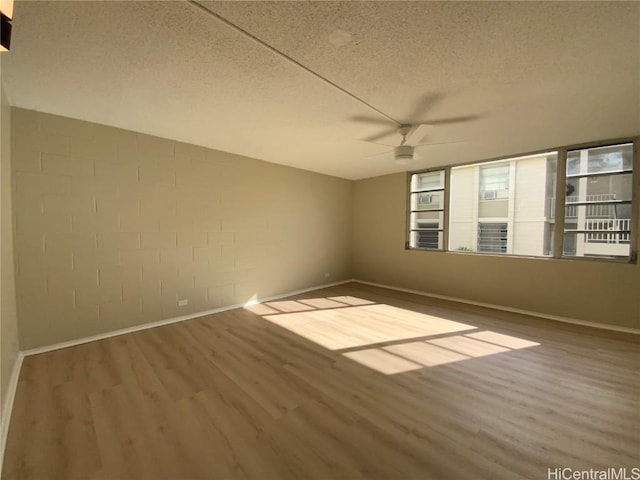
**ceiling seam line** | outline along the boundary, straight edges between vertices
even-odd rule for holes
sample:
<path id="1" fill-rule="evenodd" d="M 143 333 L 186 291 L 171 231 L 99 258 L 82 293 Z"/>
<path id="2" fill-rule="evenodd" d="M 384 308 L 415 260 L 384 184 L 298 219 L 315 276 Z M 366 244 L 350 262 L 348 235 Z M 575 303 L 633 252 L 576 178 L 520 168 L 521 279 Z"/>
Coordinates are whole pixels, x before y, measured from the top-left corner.
<path id="1" fill-rule="evenodd" d="M 327 78 L 312 70 L 308 67 L 272 46 L 213 11 L 201 4 L 195 0 L 185 0 L 190 4 L 201 10 L 224 24 L 258 44 L 291 63 L 318 78 L 334 88 L 338 90 L 389 120 L 400 126 L 402 123 L 394 118 L 375 107 Z"/>

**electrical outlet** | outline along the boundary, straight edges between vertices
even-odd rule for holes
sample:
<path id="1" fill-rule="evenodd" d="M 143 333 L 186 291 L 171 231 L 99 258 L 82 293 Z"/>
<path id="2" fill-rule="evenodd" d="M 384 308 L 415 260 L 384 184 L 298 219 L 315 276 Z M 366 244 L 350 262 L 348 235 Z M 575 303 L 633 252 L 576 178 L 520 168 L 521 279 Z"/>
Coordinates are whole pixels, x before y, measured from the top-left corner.
<path id="1" fill-rule="evenodd" d="M 178 306 L 184 306 L 188 305 L 188 299 L 182 299 L 184 300 L 179 300 L 178 302 Z"/>

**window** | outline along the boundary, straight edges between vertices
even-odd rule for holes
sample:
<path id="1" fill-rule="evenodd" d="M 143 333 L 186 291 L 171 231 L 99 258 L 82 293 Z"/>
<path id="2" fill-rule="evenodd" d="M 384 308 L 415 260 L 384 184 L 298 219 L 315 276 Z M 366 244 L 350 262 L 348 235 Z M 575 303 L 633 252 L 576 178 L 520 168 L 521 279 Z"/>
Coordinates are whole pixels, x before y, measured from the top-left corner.
<path id="1" fill-rule="evenodd" d="M 411 176 L 410 184 L 409 247 L 416 248 L 443 249 L 445 172 L 440 170 L 431 172 L 419 173 Z"/>
<path id="2" fill-rule="evenodd" d="M 425 248 L 436 249 L 440 248 L 440 244 L 439 239 L 440 232 L 436 230 L 437 226 L 437 222 L 432 224 L 426 224 L 426 228 L 433 228 L 433 230 L 421 230 L 416 231 L 416 243 L 418 248 Z"/>
<path id="3" fill-rule="evenodd" d="M 536 256 L 548 256 L 552 254 L 553 211 L 557 165 L 557 151 L 485 163 L 480 163 L 451 168 L 450 175 L 449 250 Z M 481 235 L 491 235 L 490 229 L 496 226 L 504 226 L 498 243 L 485 243 Z"/>
<path id="4" fill-rule="evenodd" d="M 634 215 L 638 206 L 632 205 L 633 190 L 634 142 L 592 147 L 561 149 L 554 151 L 410 174 L 408 248 L 535 256 L 634 259 L 635 240 L 632 230 Z"/>
<path id="5" fill-rule="evenodd" d="M 480 188 L 481 200 L 495 200 L 501 198 L 507 198 L 508 194 L 510 179 L 510 167 L 509 163 L 503 163 L 496 165 L 486 166 L 480 167 Z"/>
<path id="6" fill-rule="evenodd" d="M 583 256 L 626 257 L 630 255 L 632 208 L 633 143 L 620 145 L 567 151 L 565 215 L 563 254 L 567 256 Z"/>
<path id="7" fill-rule="evenodd" d="M 507 249 L 507 223 L 496 223 L 482 222 L 478 224 L 478 245 L 477 250 L 480 252 L 506 253 Z"/>

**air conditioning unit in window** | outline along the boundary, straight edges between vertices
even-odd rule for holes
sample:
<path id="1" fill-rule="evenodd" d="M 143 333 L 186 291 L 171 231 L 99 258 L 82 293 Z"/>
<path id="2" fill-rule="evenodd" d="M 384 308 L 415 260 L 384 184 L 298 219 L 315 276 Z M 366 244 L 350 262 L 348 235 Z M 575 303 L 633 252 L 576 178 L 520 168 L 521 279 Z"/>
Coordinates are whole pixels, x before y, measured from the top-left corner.
<path id="1" fill-rule="evenodd" d="M 433 196 L 431 195 L 426 195 L 424 194 L 419 196 L 419 203 L 420 205 L 431 204 L 433 203 Z"/>
<path id="2" fill-rule="evenodd" d="M 497 198 L 497 191 L 486 191 L 482 193 L 482 199 L 485 200 L 493 200 Z"/>

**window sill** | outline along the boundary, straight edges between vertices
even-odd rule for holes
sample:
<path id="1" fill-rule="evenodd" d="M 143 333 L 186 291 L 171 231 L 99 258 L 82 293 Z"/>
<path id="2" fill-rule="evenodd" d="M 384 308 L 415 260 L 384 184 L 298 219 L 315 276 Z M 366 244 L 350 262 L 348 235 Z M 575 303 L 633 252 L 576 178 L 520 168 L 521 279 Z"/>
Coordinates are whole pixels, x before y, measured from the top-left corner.
<path id="1" fill-rule="evenodd" d="M 629 265 L 637 265 L 637 260 L 632 260 L 628 258 L 609 258 L 579 257 L 571 257 L 565 256 L 559 257 L 526 255 L 506 254 L 501 254 L 477 252 L 466 252 L 452 251 L 441 249 L 434 249 L 414 247 L 405 247 L 405 250 L 410 251 L 415 251 L 441 253 L 464 256 L 473 256 L 497 258 L 509 258 L 535 260 L 550 261 L 557 261 L 555 260 L 574 262 L 584 262 L 609 263 Z"/>

